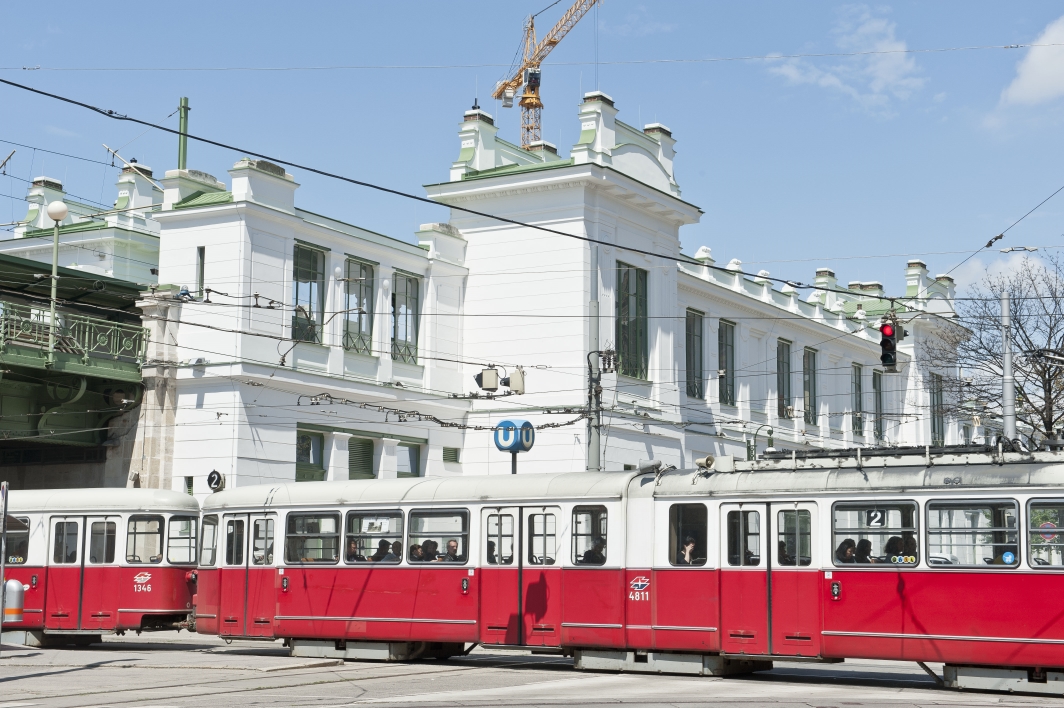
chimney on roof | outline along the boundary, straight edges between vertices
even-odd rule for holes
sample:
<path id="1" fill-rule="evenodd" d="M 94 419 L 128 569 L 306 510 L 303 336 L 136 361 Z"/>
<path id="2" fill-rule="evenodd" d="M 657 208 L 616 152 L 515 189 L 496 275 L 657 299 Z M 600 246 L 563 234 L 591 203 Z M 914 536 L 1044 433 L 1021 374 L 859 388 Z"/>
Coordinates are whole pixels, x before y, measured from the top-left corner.
<path id="1" fill-rule="evenodd" d="M 283 167 L 264 160 L 254 160 L 244 156 L 229 172 L 232 178 L 232 197 L 235 202 L 248 201 L 282 210 L 294 214 L 294 192 L 299 187 L 292 175 L 287 173 Z"/>

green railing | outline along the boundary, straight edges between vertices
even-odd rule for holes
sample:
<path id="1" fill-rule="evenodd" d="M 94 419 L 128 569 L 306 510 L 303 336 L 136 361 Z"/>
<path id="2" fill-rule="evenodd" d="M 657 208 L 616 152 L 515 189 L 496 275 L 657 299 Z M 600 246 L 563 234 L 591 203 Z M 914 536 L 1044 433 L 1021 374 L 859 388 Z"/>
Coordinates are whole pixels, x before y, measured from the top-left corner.
<path id="1" fill-rule="evenodd" d="M 56 312 L 55 352 L 79 357 L 87 365 L 91 359 L 108 359 L 142 365 L 145 359 L 149 334 L 148 329 L 85 316 Z M 50 315 L 48 308 L 0 302 L 0 354 L 15 345 L 47 351 L 49 345 Z"/>

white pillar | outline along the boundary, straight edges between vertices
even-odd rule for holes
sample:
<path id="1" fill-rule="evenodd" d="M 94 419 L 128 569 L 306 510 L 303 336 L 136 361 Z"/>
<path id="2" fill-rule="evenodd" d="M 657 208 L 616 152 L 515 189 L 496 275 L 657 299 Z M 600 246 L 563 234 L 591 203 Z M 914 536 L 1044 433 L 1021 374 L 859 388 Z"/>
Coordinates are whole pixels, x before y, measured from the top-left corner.
<path id="1" fill-rule="evenodd" d="M 331 445 L 329 452 L 327 475 L 326 479 L 330 481 L 349 480 L 349 451 L 348 444 L 352 435 L 348 433 L 335 432 L 331 434 Z"/>
<path id="2" fill-rule="evenodd" d="M 386 437 L 381 440 L 381 448 L 380 459 L 378 469 L 378 479 L 395 479 L 397 476 L 397 446 L 400 440 Z"/>

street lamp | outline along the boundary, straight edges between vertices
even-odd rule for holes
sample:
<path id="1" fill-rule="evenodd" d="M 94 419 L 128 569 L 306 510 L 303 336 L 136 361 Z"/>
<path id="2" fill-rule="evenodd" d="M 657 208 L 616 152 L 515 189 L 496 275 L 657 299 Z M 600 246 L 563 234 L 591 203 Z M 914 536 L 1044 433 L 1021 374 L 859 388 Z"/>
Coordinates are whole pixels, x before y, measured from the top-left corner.
<path id="1" fill-rule="evenodd" d="M 47 216 L 54 221 L 50 305 L 49 341 L 47 362 L 49 366 L 54 364 L 56 314 L 56 301 L 59 237 L 60 224 L 66 217 L 68 213 L 68 207 L 64 202 L 56 200 L 47 205 Z"/>

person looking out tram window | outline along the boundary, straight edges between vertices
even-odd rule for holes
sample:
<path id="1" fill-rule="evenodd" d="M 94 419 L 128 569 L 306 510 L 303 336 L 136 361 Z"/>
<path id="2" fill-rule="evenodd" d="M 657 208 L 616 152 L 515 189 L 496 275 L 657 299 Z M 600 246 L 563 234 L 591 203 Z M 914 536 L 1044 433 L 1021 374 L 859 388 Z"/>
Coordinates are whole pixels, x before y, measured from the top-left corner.
<path id="1" fill-rule="evenodd" d="M 606 543 L 604 539 L 600 538 L 595 538 L 593 542 L 592 548 L 587 550 L 582 556 L 581 563 L 591 565 L 601 565 L 605 563 L 605 553 Z"/>
<path id="2" fill-rule="evenodd" d="M 395 557 L 397 561 L 401 559 L 402 551 L 402 541 L 394 541 L 391 546 L 391 552 Z"/>
<path id="3" fill-rule="evenodd" d="M 859 564 L 874 563 L 878 561 L 872 556 L 872 542 L 868 539 L 860 539 L 856 545 L 854 561 Z"/>
<path id="4" fill-rule="evenodd" d="M 348 545 L 346 555 L 346 560 L 349 562 L 360 561 L 364 561 L 367 559 L 359 552 L 360 540 L 351 537 L 348 541 Z"/>
<path id="5" fill-rule="evenodd" d="M 903 534 L 903 556 L 915 556 L 918 549 L 917 539 L 911 534 Z"/>
<path id="6" fill-rule="evenodd" d="M 440 560 L 437 541 L 432 540 L 425 540 L 421 546 L 421 562 L 435 562 Z"/>
<path id="7" fill-rule="evenodd" d="M 424 558 L 421 544 L 411 544 L 409 551 L 409 562 L 421 562 Z"/>
<path id="8" fill-rule="evenodd" d="M 791 566 L 796 565 L 796 561 L 794 557 L 787 552 L 787 542 L 781 539 L 778 543 L 778 557 L 777 559 L 780 565 L 784 565 Z"/>
<path id="9" fill-rule="evenodd" d="M 836 562 L 841 563 L 855 563 L 855 554 L 856 542 L 851 538 L 845 538 L 840 544 L 837 549 L 835 554 Z"/>
<path id="10" fill-rule="evenodd" d="M 899 536 L 891 536 L 888 540 L 884 548 L 884 560 L 887 562 L 897 562 L 896 560 L 892 560 L 902 555 L 903 547 L 903 539 Z"/>
<path id="11" fill-rule="evenodd" d="M 695 564 L 695 556 L 696 540 L 691 536 L 687 536 L 685 539 L 676 562 L 677 565 L 691 565 Z"/>
<path id="12" fill-rule="evenodd" d="M 448 539 L 446 547 L 446 552 L 439 560 L 442 562 L 465 562 L 465 557 L 459 554 L 459 545 L 457 539 Z"/>
<path id="13" fill-rule="evenodd" d="M 386 539 L 381 539 L 378 543 L 378 550 L 368 559 L 373 562 L 394 562 L 400 559 L 391 551 L 391 543 Z"/>

